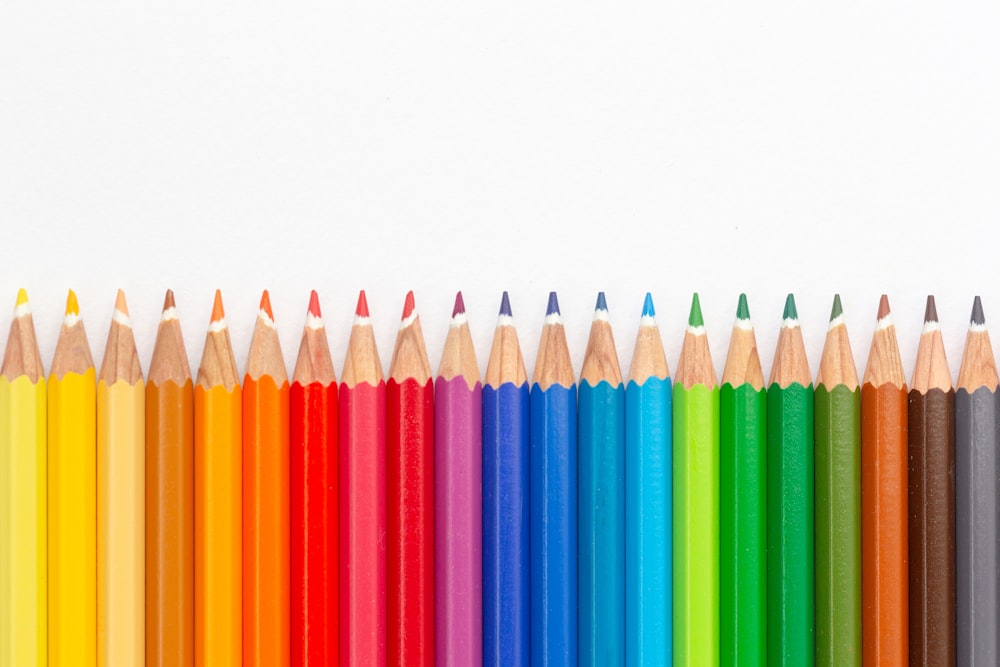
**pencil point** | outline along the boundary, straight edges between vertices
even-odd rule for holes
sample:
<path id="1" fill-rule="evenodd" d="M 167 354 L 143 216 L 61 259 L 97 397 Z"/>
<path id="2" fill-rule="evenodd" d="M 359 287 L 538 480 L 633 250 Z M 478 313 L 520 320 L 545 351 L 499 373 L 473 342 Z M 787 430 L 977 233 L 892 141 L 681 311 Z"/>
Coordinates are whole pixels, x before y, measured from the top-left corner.
<path id="1" fill-rule="evenodd" d="M 221 296 L 221 292 L 218 288 L 215 293 L 213 308 L 211 316 L 210 323 L 219 322 L 223 321 L 225 316 L 222 298 Z"/>
<path id="2" fill-rule="evenodd" d="M 830 317 L 831 322 L 835 320 L 836 318 L 841 317 L 843 312 L 841 300 L 839 293 L 834 295 L 833 304 Z"/>
<path id="3" fill-rule="evenodd" d="M 512 312 L 508 292 L 504 291 L 502 295 L 501 303 L 499 311 L 499 315 L 503 316 L 512 317 Z"/>
<path id="4" fill-rule="evenodd" d="M 971 317 L 971 324 L 980 326 L 985 325 L 985 318 L 980 296 L 974 296 L 974 302 Z"/>
<path id="5" fill-rule="evenodd" d="M 318 294 L 316 290 L 311 290 L 310 299 L 308 309 L 308 313 L 317 318 L 322 318 Z"/>
<path id="6" fill-rule="evenodd" d="M 891 313 L 891 311 L 888 300 L 887 295 L 881 295 L 877 317 L 878 320 L 882 320 Z"/>
<path id="7" fill-rule="evenodd" d="M 739 297 L 738 306 L 736 316 L 738 320 L 750 320 L 750 315 L 747 298 L 745 293 L 741 293 Z"/>
<path id="8" fill-rule="evenodd" d="M 693 295 L 688 325 L 692 327 L 703 327 L 704 325 L 703 317 L 698 293 L 696 291 Z"/>
<path id="9" fill-rule="evenodd" d="M 552 291 L 554 292 L 550 292 L 547 306 L 546 315 L 561 315 L 560 311 L 556 292 Z"/>
<path id="10" fill-rule="evenodd" d="M 116 297 L 115 305 L 115 309 L 119 312 L 127 316 L 129 315 L 126 299 L 125 295 L 122 289 L 118 289 Z"/>
<path id="11" fill-rule="evenodd" d="M 938 322 L 938 315 L 936 309 L 935 299 L 933 295 L 928 295 L 926 302 L 924 321 L 925 323 L 932 322 Z"/>
<path id="12" fill-rule="evenodd" d="M 606 312 L 608 309 L 606 301 L 605 293 L 602 291 L 598 293 L 596 303 L 595 310 L 604 311 Z"/>
<path id="13" fill-rule="evenodd" d="M 262 310 L 273 323 L 274 318 L 268 290 L 265 289 L 262 294 L 259 309 Z"/>
<path id="14" fill-rule="evenodd" d="M 65 311 L 65 316 L 79 316 L 79 307 L 77 297 L 74 291 L 71 288 L 68 292 Z"/>
<path id="15" fill-rule="evenodd" d="M 370 316 L 365 290 L 360 290 L 355 312 L 356 316 L 366 318 Z"/>
<path id="16" fill-rule="evenodd" d="M 798 316 L 793 294 L 789 293 L 786 298 L 786 300 L 783 315 L 783 319 L 788 320 L 797 320 Z"/>
<path id="17" fill-rule="evenodd" d="M 650 292 L 647 292 L 645 296 L 642 312 L 642 316 L 647 317 L 655 317 L 655 310 L 653 300 Z"/>
<path id="18" fill-rule="evenodd" d="M 28 296 L 26 291 L 24 288 L 20 288 L 17 295 L 15 307 L 24 306 L 28 304 Z"/>
<path id="19" fill-rule="evenodd" d="M 401 319 L 405 321 L 413 315 L 415 308 L 415 298 L 412 290 L 407 293 L 405 300 Z"/>
<path id="20" fill-rule="evenodd" d="M 176 307 L 175 302 L 174 293 L 169 288 L 166 292 L 163 307 L 164 312 L 168 310 Z"/>
<path id="21" fill-rule="evenodd" d="M 461 291 L 458 291 L 456 295 L 453 310 L 452 317 L 465 313 L 465 306 L 463 297 Z"/>

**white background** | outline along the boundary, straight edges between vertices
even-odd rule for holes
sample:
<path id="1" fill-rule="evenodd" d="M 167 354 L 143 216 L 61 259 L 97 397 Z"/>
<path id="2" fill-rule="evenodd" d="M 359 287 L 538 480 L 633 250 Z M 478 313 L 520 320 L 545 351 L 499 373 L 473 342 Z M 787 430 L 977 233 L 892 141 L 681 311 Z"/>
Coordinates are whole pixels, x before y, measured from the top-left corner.
<path id="1" fill-rule="evenodd" d="M 126 288 L 144 364 L 148 363 L 164 288 L 175 289 L 193 368 L 198 364 L 214 288 L 222 287 L 241 368 L 261 288 L 270 288 L 288 366 L 292 368 L 310 288 L 319 290 L 339 370 L 358 289 L 367 288 L 383 360 L 387 365 L 405 291 L 415 289 L 433 366 L 437 366 L 455 289 L 464 289 L 482 368 L 485 364 L 501 289 L 510 289 L 530 372 L 549 289 L 558 289 L 576 366 L 582 360 L 595 292 L 606 289 L 623 365 L 627 369 L 644 292 L 653 291 L 671 366 L 675 365 L 692 290 L 700 290 L 716 364 L 721 372 L 738 293 L 747 290 L 767 373 L 786 291 L 796 292 L 812 366 L 817 367 L 833 291 L 842 293 L 859 369 L 863 369 L 880 292 L 891 294 L 907 373 L 914 359 L 926 293 L 936 292 L 951 364 L 956 373 L 972 295 L 982 293 L 988 316 L 1000 313 L 997 223 L 1000 162 L 1000 2 L 832 2 L 504 3 L 503 7 L 423 3 L 350 6 L 327 2 L 55 2 L 10 0 L 0 8 L 0 297 L 0 342 L 5 340 L 17 286 L 29 289 L 46 366 L 52 357 L 67 287 L 77 289 L 97 362 L 101 358 L 116 287 Z"/>

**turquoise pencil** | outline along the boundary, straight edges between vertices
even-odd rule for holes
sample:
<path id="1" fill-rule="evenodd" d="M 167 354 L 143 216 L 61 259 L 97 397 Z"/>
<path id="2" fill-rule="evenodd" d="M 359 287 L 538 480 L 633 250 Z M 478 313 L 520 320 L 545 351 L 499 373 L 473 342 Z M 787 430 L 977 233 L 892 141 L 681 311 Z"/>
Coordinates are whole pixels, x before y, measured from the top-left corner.
<path id="1" fill-rule="evenodd" d="M 579 666 L 588 667 L 622 664 L 624 660 L 624 631 L 625 570 L 624 443 L 625 395 L 604 293 L 600 292 L 598 297 L 579 384 L 578 415 L 578 564 Z"/>
<path id="2" fill-rule="evenodd" d="M 647 293 L 625 393 L 625 662 L 628 667 L 663 667 L 672 663 L 672 501 L 672 415 L 671 382 L 651 295 Z"/>

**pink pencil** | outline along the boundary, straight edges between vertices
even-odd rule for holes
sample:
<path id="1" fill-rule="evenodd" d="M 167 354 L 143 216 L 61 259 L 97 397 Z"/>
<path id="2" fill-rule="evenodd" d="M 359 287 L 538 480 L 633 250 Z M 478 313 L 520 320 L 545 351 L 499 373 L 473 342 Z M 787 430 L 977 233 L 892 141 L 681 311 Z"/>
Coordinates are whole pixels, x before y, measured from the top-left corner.
<path id="1" fill-rule="evenodd" d="M 435 387 L 435 555 L 435 650 L 438 667 L 464 667 L 482 662 L 482 524 L 481 499 L 482 459 L 482 405 L 480 377 L 461 292 L 457 296 Z"/>

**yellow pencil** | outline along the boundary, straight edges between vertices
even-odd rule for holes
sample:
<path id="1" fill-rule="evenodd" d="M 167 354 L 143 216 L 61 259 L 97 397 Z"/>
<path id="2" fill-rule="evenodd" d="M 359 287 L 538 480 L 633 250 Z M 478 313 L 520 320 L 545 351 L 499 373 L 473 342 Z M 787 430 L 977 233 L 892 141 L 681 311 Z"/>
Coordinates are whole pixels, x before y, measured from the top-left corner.
<path id="1" fill-rule="evenodd" d="M 53 360 L 48 386 L 48 667 L 88 667 L 96 665 L 97 610 L 96 591 L 96 387 L 94 366 L 75 295 L 71 290 L 68 296 L 65 316 Z"/>
<path id="2" fill-rule="evenodd" d="M 144 660 L 144 586 L 145 466 L 144 436 L 145 396 L 143 379 L 124 293 L 119 289 L 97 388 L 97 660 L 102 667 L 141 665 Z"/>
<path id="3" fill-rule="evenodd" d="M 22 289 L 18 293 L 14 316 L 0 373 L 0 667 L 20 667 L 24 665 L 45 665 L 47 661 L 46 533 L 46 407 L 44 371 L 39 353 L 26 292 Z"/>

